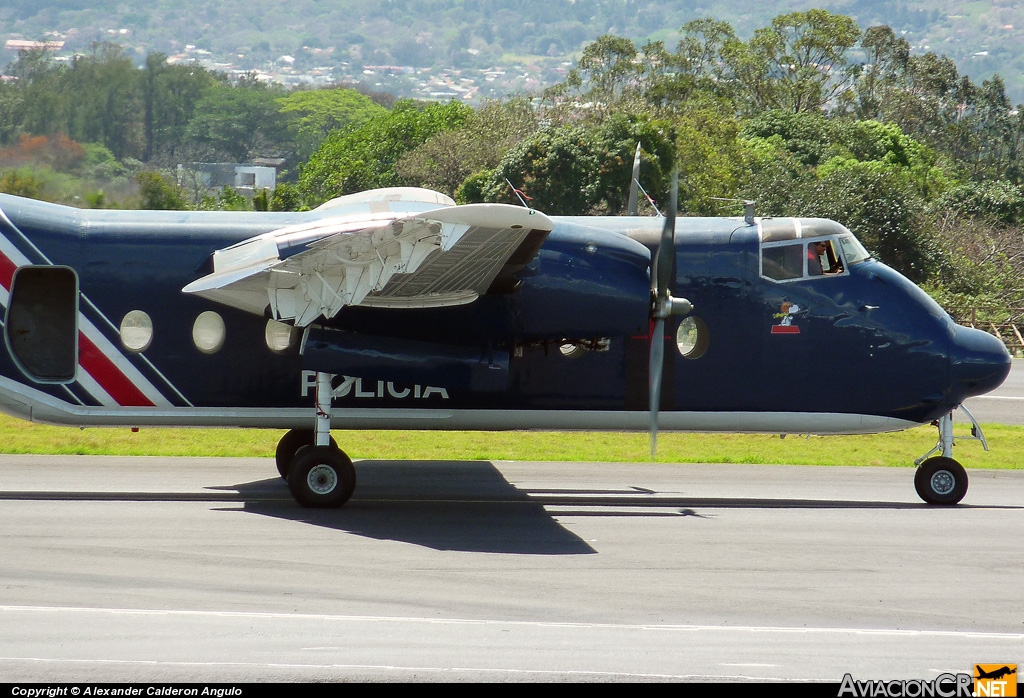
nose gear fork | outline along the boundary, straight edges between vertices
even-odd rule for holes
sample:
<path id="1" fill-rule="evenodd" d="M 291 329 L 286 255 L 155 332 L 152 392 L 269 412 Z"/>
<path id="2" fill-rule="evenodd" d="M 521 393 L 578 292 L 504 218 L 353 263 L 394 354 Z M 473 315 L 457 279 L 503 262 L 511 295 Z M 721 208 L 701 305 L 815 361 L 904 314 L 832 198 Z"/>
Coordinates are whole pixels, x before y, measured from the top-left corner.
<path id="1" fill-rule="evenodd" d="M 959 409 L 968 417 L 972 424 L 970 436 L 955 437 L 953 433 L 953 410 L 932 423 L 938 427 L 939 437 L 936 446 L 915 461 L 915 465 L 919 466 L 934 454 L 941 451 L 941 457 L 952 458 L 954 446 L 958 440 L 963 441 L 975 440 L 980 441 L 985 451 L 990 450 L 980 425 L 969 410 L 964 406 L 960 404 Z"/>
<path id="2" fill-rule="evenodd" d="M 915 487 L 920 497 L 929 504 L 950 505 L 958 503 L 966 494 L 968 486 L 968 476 L 961 464 L 952 458 L 953 448 L 957 440 L 953 430 L 953 411 L 933 422 L 939 430 L 939 438 L 935 447 L 921 457 L 915 460 L 918 469 L 915 475 Z M 971 436 L 960 436 L 960 440 L 975 440 L 980 441 L 985 451 L 989 451 L 986 439 L 978 422 L 967 408 L 962 405 L 958 408 L 965 413 L 972 423 Z M 941 451 L 941 455 L 932 455 Z"/>

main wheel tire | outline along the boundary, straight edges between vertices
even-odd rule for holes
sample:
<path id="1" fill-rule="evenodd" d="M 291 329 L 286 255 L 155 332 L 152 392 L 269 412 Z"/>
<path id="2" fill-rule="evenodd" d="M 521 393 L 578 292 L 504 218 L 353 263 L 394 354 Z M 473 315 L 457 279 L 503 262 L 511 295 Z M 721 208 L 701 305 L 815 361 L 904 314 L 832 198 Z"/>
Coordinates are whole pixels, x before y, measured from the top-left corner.
<path id="1" fill-rule="evenodd" d="M 314 445 L 315 441 L 315 431 L 307 429 L 292 429 L 285 434 L 279 442 L 275 454 L 276 466 L 282 478 L 287 480 L 289 469 L 299 449 L 305 446 Z M 330 447 L 337 449 L 337 445 L 333 437 L 330 437 Z"/>
<path id="2" fill-rule="evenodd" d="M 346 454 L 335 447 L 315 446 L 304 446 L 298 450 L 289 469 L 288 480 L 289 487 L 296 500 L 304 507 L 317 508 L 341 507 L 351 496 L 356 484 L 356 474 L 352 462 Z"/>
<path id="3" fill-rule="evenodd" d="M 920 497 L 929 504 L 944 505 L 954 505 L 960 502 L 966 494 L 968 487 L 968 476 L 961 464 L 951 458 L 940 456 L 936 456 L 929 459 L 920 465 L 915 475 L 915 487 Z"/>

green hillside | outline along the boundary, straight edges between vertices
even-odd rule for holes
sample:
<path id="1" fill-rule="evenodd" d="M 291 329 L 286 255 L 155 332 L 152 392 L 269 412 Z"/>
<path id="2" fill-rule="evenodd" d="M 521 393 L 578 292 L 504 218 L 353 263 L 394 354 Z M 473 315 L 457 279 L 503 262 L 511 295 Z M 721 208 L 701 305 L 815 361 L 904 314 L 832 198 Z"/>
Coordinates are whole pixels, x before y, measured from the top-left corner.
<path id="1" fill-rule="evenodd" d="M 730 22 L 743 37 L 783 12 L 819 7 L 851 16 L 864 29 L 876 24 L 888 24 L 918 51 L 949 55 L 977 83 L 999 72 L 1013 101 L 1024 102 L 1024 5 L 989 1 L 939 0 L 856 0 L 753 2 L 746 0 L 489 0 L 295 0 L 286 4 L 270 0 L 221 0 L 215 3 L 184 0 L 143 2 L 119 0 L 6 0 L 0 7 L 0 39 L 64 40 L 66 51 L 85 51 L 95 41 L 113 41 L 131 50 L 140 62 L 152 51 L 203 59 L 211 66 L 247 70 L 268 70 L 286 63 L 293 74 L 329 74 L 334 79 L 364 79 L 364 66 L 406 66 L 425 69 L 498 68 L 526 63 L 550 70 L 537 75 L 540 85 L 527 81 L 503 83 L 519 88 L 542 87 L 557 81 L 558 65 L 577 56 L 584 44 L 607 32 L 642 43 L 650 38 L 672 44 L 684 22 L 707 16 Z M 0 51 L 0 63 L 14 59 L 13 51 Z M 393 86 L 385 79 L 381 88 Z"/>

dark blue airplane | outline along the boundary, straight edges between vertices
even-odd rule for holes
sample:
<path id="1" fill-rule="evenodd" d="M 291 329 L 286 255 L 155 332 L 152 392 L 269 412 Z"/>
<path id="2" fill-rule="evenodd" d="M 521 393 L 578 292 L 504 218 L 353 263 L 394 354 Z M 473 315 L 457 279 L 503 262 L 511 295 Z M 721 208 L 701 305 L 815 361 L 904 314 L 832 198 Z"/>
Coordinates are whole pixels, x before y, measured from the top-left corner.
<path id="1" fill-rule="evenodd" d="M 343 197 L 306 213 L 86 211 L 0 194 L 0 287 L 6 351 L 0 350 L 0 410 L 32 421 L 81 426 L 240 426 L 290 429 L 277 447 L 277 468 L 302 506 L 340 507 L 354 491 L 355 468 L 330 435 L 330 429 L 649 430 L 668 430 L 837 434 L 886 432 L 934 422 L 939 428 L 938 456 L 921 461 L 915 481 L 920 497 L 933 504 L 957 504 L 967 492 L 967 475 L 952 456 L 952 413 L 965 399 L 997 388 L 1009 371 L 1010 357 L 998 338 L 959 325 L 913 283 L 871 256 L 843 225 L 820 218 L 678 218 L 674 201 L 664 217 L 550 217 L 528 208 L 497 204 L 458 205 L 437 192 L 399 187 Z"/>

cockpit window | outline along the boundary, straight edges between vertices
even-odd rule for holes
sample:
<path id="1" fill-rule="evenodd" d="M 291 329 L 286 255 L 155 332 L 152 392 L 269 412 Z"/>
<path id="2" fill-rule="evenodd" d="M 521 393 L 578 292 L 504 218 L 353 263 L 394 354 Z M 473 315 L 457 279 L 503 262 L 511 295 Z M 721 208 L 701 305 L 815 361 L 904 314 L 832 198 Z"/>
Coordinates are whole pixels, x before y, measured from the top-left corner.
<path id="1" fill-rule="evenodd" d="M 820 266 L 822 275 L 843 273 L 844 269 L 841 256 L 833 239 L 813 241 L 808 243 L 808 275 L 817 275 L 810 272 L 813 265 L 816 270 Z M 817 265 L 813 264 L 817 257 Z"/>
<path id="2" fill-rule="evenodd" d="M 799 243 L 765 247 L 762 252 L 762 275 L 778 281 L 797 279 L 803 277 L 803 251 L 804 245 Z"/>
<path id="3" fill-rule="evenodd" d="M 791 281 L 805 278 L 842 274 L 845 270 L 843 257 L 834 237 L 811 240 L 798 240 L 775 243 L 767 243 L 762 246 L 761 272 L 764 277 L 778 281 Z"/>
<path id="4" fill-rule="evenodd" d="M 852 234 L 839 235 L 839 241 L 848 264 L 857 264 L 870 258 L 870 254 Z"/>

